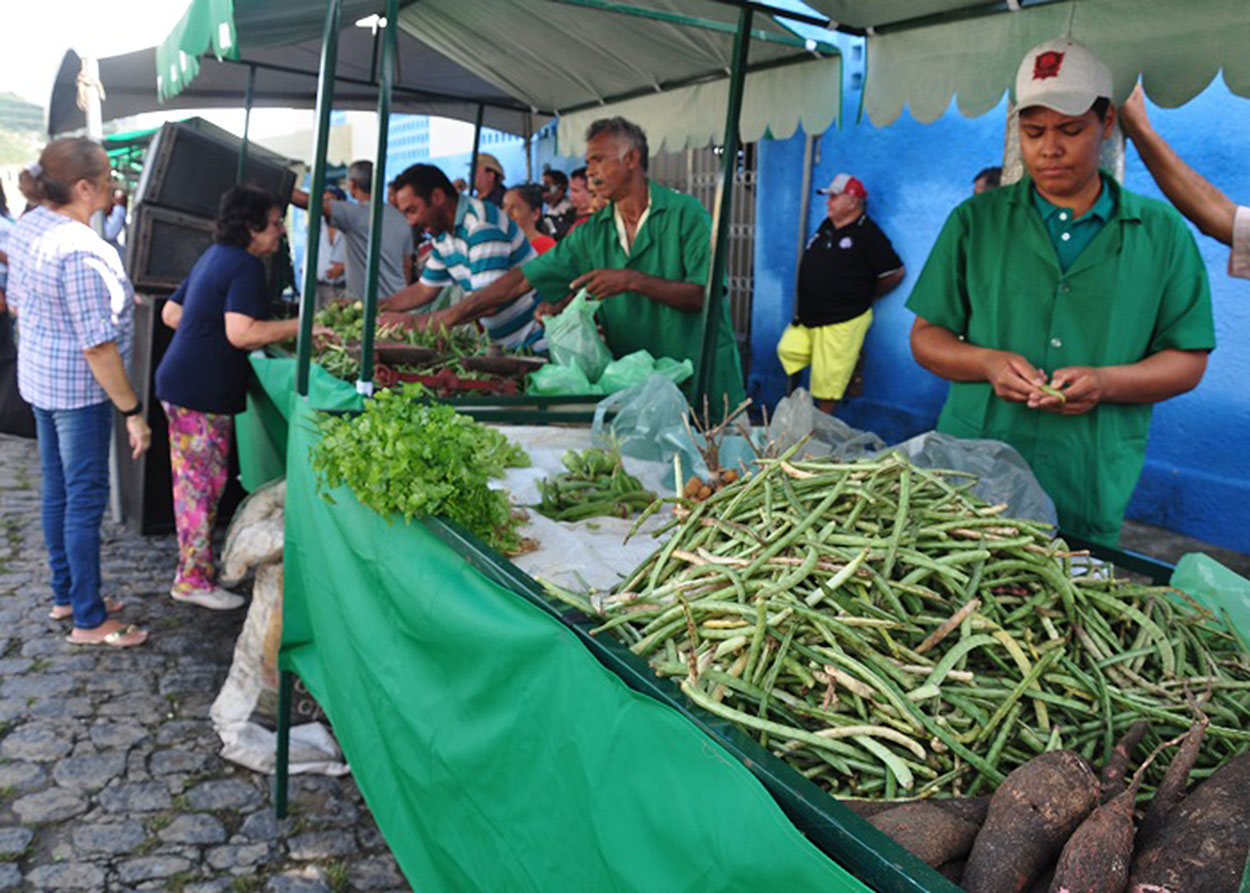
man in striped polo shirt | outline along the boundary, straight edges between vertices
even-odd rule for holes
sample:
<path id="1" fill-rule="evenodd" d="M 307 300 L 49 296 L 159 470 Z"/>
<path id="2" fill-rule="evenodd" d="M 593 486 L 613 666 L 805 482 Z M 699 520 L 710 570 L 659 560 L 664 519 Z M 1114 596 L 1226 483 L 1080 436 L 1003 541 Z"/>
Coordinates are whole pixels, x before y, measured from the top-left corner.
<path id="1" fill-rule="evenodd" d="M 445 174 L 435 166 L 417 163 L 404 170 L 394 181 L 397 207 L 405 214 L 411 226 L 423 228 L 433 236 L 432 248 L 419 281 L 381 302 L 382 322 L 423 328 L 432 323 L 451 325 L 479 321 L 494 342 L 504 347 L 546 350 L 543 328 L 534 320 L 534 310 L 539 300 L 533 289 L 498 307 L 479 313 L 441 313 L 415 316 L 399 312 L 424 306 L 433 301 L 444 287 L 455 282 L 469 295 L 487 286 L 518 265 L 536 255 L 518 226 L 494 205 L 457 193 Z M 461 304 L 448 310 L 466 309 Z"/>

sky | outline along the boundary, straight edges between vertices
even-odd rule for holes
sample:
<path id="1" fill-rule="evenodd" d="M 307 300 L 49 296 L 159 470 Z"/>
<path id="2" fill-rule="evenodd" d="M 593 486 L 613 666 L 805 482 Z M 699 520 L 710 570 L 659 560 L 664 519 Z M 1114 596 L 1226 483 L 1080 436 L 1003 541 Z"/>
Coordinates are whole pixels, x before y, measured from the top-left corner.
<path id="1" fill-rule="evenodd" d="M 12 92 L 46 109 L 56 74 L 65 52 L 72 48 L 81 55 L 109 56 L 153 46 L 161 42 L 181 17 L 188 5 L 186 0 L 120 0 L 110 3 L 99 0 L 0 0 L 0 21 L 4 22 L 0 40 L 0 92 Z"/>

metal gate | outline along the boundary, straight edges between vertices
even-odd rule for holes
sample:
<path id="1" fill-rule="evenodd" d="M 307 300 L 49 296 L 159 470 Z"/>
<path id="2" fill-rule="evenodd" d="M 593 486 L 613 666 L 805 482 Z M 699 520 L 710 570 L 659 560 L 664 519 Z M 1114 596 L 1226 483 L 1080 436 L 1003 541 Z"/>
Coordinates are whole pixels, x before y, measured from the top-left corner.
<path id="1" fill-rule="evenodd" d="M 744 367 L 744 376 L 750 372 L 750 334 L 754 284 L 753 261 L 756 205 L 755 196 L 756 171 L 755 144 L 747 143 L 740 149 L 735 178 L 727 264 L 728 294 L 731 318 Z M 689 149 L 679 152 L 654 154 L 650 160 L 650 177 L 658 183 L 694 196 L 712 213 L 723 150 L 719 145 L 699 149 Z"/>

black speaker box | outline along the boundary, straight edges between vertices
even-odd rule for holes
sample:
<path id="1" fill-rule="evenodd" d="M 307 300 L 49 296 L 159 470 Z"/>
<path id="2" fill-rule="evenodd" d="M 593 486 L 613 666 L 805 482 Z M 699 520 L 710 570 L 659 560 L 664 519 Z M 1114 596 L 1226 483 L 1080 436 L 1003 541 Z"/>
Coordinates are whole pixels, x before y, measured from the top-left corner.
<path id="1" fill-rule="evenodd" d="M 143 203 L 135 205 L 127 235 L 126 254 L 127 273 L 137 291 L 173 291 L 180 285 L 198 259 L 212 245 L 213 221 Z"/>
<path id="2" fill-rule="evenodd" d="M 115 429 L 116 445 L 119 463 L 119 487 L 124 521 L 128 529 L 141 535 L 166 534 L 175 530 L 172 494 L 172 477 L 166 416 L 156 397 L 154 381 L 156 370 L 173 337 L 173 332 L 159 319 L 166 298 L 141 295 L 135 310 L 135 335 L 130 378 L 143 404 L 146 417 L 152 432 L 151 447 L 136 460 L 132 458 L 124 419 L 118 414 Z M 237 448 L 232 444 L 227 484 L 219 505 L 217 520 L 219 524 L 227 523 L 246 494 L 238 480 Z"/>
<path id="3" fill-rule="evenodd" d="M 209 219 L 215 218 L 222 195 L 236 183 L 241 140 L 224 131 L 201 122 L 194 126 L 184 122 L 171 122 L 163 125 L 147 151 L 144 168 L 134 200 Z M 296 178 L 283 159 L 250 143 L 241 181 L 270 191 L 285 205 L 290 199 Z"/>

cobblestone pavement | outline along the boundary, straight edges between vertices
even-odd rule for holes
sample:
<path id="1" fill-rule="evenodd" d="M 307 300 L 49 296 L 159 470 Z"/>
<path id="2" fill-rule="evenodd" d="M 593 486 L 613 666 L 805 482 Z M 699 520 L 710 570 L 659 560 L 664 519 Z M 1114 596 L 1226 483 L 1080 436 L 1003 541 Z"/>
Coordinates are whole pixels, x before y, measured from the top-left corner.
<path id="1" fill-rule="evenodd" d="M 141 537 L 106 522 L 102 550 L 105 594 L 127 602 L 122 619 L 150 629 L 151 641 L 134 649 L 85 648 L 64 642 L 69 623 L 48 620 L 51 597 L 39 519 L 39 473 L 35 442 L 0 435 L 0 890 L 160 890 L 207 893 L 409 890 L 351 778 L 291 777 L 291 816 L 277 823 L 272 810 L 271 779 L 224 762 L 207 713 L 225 677 L 245 611 L 217 613 L 175 603 L 167 596 L 175 547 L 172 537 Z"/>

